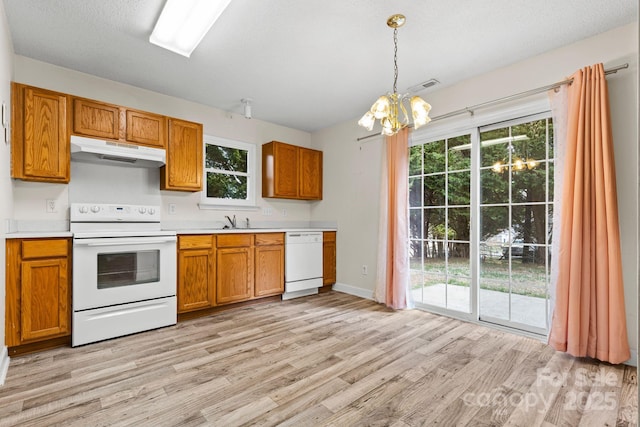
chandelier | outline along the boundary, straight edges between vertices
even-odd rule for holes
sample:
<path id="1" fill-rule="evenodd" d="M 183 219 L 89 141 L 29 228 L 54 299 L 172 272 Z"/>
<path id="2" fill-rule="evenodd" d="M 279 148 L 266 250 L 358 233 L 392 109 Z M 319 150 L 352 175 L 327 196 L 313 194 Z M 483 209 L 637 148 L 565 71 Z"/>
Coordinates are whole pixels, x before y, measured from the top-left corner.
<path id="1" fill-rule="evenodd" d="M 397 87 L 398 70 L 397 61 L 397 38 L 398 28 L 404 25 L 406 19 L 404 15 L 400 14 L 395 14 L 387 19 L 387 25 L 394 30 L 393 41 L 394 39 L 394 72 L 393 93 L 388 93 L 378 98 L 371 108 L 357 123 L 371 132 L 377 118 L 380 121 L 383 135 L 392 136 L 409 125 L 409 118 L 405 104 L 408 100 L 412 111 L 413 125 L 415 130 L 431 121 L 428 115 L 432 106 L 417 96 L 414 96 L 409 99 L 409 94 L 397 94 Z"/>

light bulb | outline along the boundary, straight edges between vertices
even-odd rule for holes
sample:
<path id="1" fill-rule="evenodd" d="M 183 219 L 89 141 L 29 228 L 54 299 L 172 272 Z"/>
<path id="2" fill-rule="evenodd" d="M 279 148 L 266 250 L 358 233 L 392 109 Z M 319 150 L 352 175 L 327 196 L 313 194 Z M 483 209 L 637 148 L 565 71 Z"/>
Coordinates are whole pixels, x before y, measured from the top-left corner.
<path id="1" fill-rule="evenodd" d="M 501 162 L 497 161 L 499 162 L 494 163 L 492 169 L 494 172 L 498 173 L 502 172 L 502 166 Z"/>

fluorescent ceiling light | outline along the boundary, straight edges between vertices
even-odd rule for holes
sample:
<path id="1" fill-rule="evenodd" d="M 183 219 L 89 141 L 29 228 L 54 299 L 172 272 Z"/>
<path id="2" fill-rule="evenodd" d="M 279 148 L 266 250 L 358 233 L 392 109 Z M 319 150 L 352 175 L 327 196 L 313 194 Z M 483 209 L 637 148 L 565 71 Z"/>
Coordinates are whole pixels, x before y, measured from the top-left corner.
<path id="1" fill-rule="evenodd" d="M 151 35 L 149 41 L 154 44 L 189 58 L 190 55 L 225 9 L 232 0 L 167 0 L 159 18 Z"/>

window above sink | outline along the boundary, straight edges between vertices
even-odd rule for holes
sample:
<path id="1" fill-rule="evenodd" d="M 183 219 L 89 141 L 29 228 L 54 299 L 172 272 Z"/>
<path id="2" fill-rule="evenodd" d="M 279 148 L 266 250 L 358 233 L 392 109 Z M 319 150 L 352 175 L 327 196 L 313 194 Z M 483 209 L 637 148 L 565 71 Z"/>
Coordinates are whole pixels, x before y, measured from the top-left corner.
<path id="1" fill-rule="evenodd" d="M 255 207 L 256 191 L 256 146 L 249 143 L 205 135 L 203 147 L 204 151 L 203 159 L 204 188 L 201 194 L 200 208 L 231 207 L 242 207 L 251 208 Z"/>

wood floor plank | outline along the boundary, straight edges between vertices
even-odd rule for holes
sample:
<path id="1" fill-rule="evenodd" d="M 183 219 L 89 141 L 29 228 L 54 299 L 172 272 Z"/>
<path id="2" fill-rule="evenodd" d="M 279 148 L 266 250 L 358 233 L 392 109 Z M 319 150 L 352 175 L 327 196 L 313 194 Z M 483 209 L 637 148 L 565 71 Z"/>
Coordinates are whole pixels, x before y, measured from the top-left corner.
<path id="1" fill-rule="evenodd" d="M 308 297 L 235 308 L 164 328 L 74 348 L 59 348 L 12 358 L 4 387 L 0 387 L 0 426 L 223 426 L 353 426 L 370 425 L 402 427 L 467 425 L 471 426 L 536 425 L 547 427 L 586 425 L 637 426 L 637 369 L 569 357 L 537 340 L 417 310 L 395 312 L 373 302 L 334 291 Z M 591 410 L 599 397 L 611 396 L 617 406 L 601 411 Z M 548 405 L 525 407 L 522 398 L 527 395 L 547 399 Z M 566 375 L 568 380 L 549 385 L 541 377 L 545 372 Z M 572 395 L 584 397 L 583 410 L 567 410 Z"/>

